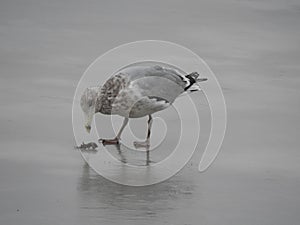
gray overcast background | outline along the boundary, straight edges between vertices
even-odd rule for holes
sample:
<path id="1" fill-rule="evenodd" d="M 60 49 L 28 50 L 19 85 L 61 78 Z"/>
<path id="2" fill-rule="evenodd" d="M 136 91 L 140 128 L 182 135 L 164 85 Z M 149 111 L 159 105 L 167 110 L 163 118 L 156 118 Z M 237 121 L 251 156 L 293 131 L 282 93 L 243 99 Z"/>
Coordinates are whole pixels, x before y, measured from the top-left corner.
<path id="1" fill-rule="evenodd" d="M 29 0 L 25 1 L 0 0 L 0 142 L 0 224 L 10 225 L 71 224 L 146 224 L 265 225 L 298 224 L 300 220 L 300 155 L 299 151 L 300 79 L 300 4 L 298 0 L 284 1 L 219 0 L 205 1 L 58 1 Z M 200 55 L 210 66 L 217 76 L 223 89 L 228 109 L 228 128 L 220 156 L 206 173 L 198 174 L 197 167 L 200 155 L 196 155 L 183 171 L 164 183 L 146 188 L 133 188 L 116 185 L 98 176 L 85 165 L 78 152 L 73 150 L 74 140 L 71 121 L 72 98 L 78 81 L 88 65 L 98 56 L 108 50 L 121 44 L 142 39 L 160 39 L 184 45 Z"/>

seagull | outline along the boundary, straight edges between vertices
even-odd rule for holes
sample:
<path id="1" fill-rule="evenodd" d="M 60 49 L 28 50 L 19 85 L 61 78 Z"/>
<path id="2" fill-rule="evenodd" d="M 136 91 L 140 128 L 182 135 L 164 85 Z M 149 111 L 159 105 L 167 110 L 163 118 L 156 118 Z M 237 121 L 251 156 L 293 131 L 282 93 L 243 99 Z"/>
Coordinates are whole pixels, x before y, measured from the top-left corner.
<path id="1" fill-rule="evenodd" d="M 148 116 L 146 140 L 141 142 L 133 142 L 136 148 L 150 146 L 150 138 L 153 119 L 151 114 L 165 109 L 172 105 L 176 98 L 184 94 L 200 90 L 199 82 L 207 81 L 207 78 L 199 78 L 198 72 L 193 72 L 189 74 L 183 75 L 173 68 L 154 64 L 156 65 L 139 65 L 131 66 L 121 70 L 107 80 L 103 86 L 93 87 L 86 88 L 81 97 L 80 103 L 85 119 L 85 129 L 89 134 L 91 130 L 91 125 L 94 114 L 99 113 L 107 115 L 118 115 L 124 117 L 123 123 L 115 138 L 111 139 L 99 139 L 98 141 L 104 145 L 113 144 L 119 144 L 122 132 L 128 123 L 129 118 L 138 118 Z"/>

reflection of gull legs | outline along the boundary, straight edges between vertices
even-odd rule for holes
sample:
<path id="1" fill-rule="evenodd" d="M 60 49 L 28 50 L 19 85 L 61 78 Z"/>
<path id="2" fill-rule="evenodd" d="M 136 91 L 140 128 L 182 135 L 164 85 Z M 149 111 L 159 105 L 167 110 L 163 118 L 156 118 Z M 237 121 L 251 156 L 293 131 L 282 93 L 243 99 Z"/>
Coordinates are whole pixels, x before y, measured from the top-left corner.
<path id="1" fill-rule="evenodd" d="M 150 152 L 148 147 L 147 146 L 146 157 L 146 166 L 150 166 L 149 165 L 151 161 L 150 160 L 150 153 L 149 155 Z"/>
<path id="2" fill-rule="evenodd" d="M 147 136 L 146 140 L 142 142 L 138 142 L 136 141 L 135 140 L 134 145 L 136 148 L 145 147 L 149 147 L 150 145 L 150 141 L 151 129 L 153 120 L 151 115 L 149 115 L 148 123 L 148 127 Z M 148 148 L 147 150 L 149 150 Z"/>
<path id="3" fill-rule="evenodd" d="M 126 163 L 127 163 L 127 161 L 121 150 L 121 145 L 116 145 L 117 150 L 119 155 L 120 155 L 121 159 L 121 162 Z"/>
<path id="4" fill-rule="evenodd" d="M 123 123 L 117 135 L 114 139 L 99 139 L 98 141 L 101 143 L 105 145 L 114 144 L 119 144 L 119 141 L 122 133 L 124 129 L 128 123 L 129 119 L 128 118 L 124 118 Z"/>

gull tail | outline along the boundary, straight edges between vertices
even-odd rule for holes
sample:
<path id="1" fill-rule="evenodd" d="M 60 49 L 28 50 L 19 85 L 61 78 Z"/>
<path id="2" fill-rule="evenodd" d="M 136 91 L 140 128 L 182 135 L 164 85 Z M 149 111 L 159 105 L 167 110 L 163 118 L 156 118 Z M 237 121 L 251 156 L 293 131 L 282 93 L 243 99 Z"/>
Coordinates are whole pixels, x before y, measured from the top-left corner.
<path id="1" fill-rule="evenodd" d="M 188 80 L 187 85 L 184 90 L 187 92 L 191 92 L 200 91 L 201 89 L 198 83 L 202 82 L 207 80 L 207 78 L 199 78 L 199 73 L 195 72 L 191 73 L 185 76 L 187 79 Z"/>

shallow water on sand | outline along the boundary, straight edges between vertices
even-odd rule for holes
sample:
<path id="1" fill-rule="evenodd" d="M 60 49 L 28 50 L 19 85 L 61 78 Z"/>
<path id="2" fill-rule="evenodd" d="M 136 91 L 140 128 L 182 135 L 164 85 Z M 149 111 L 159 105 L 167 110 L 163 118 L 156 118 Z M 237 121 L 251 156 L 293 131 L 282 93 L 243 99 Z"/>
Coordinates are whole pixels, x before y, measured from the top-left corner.
<path id="1" fill-rule="evenodd" d="M 51 2 L 30 0 L 26 1 L 13 1 L 0 2 L 0 28 L 1 34 L 0 49 L 0 125 L 0 224 L 10 225 L 97 224 L 168 224 L 172 225 L 193 224 L 263 225 L 298 224 L 300 207 L 299 124 L 300 69 L 299 64 L 299 8 L 299 1 L 283 1 L 275 0 L 270 3 L 265 1 L 193 1 L 184 5 L 175 1 L 136 3 L 91 2 L 67 1 Z M 75 144 L 72 128 L 71 113 L 72 100 L 76 85 L 85 69 L 98 55 L 119 44 L 135 40 L 153 38 L 173 41 L 187 46 L 204 58 L 216 74 L 223 88 L 228 110 L 228 127 L 222 150 L 216 161 L 208 171 L 198 174 L 197 167 L 208 134 L 203 133 L 195 155 L 183 170 L 165 182 L 147 187 L 127 187 L 110 182 L 98 175 L 86 165 L 79 152 L 73 148 Z M 203 119 L 207 118 L 207 109 L 203 106 Z M 144 130 L 137 126 L 138 133 L 144 134 Z"/>

